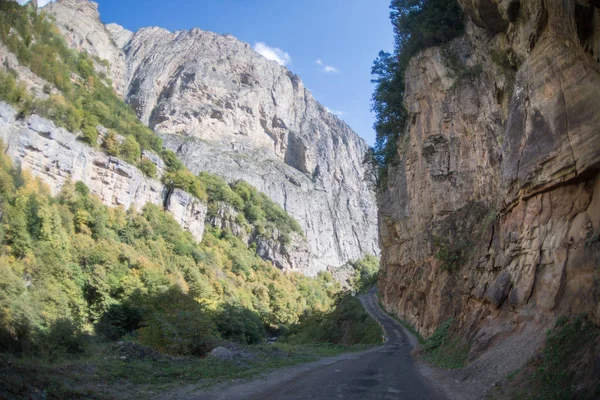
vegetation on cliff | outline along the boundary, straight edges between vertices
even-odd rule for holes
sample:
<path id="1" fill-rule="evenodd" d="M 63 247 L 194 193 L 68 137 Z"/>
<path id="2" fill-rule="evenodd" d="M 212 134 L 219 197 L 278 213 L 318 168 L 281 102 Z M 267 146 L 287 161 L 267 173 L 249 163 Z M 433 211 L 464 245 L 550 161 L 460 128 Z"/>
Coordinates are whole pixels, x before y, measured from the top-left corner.
<path id="1" fill-rule="evenodd" d="M 350 279 L 350 284 L 353 290 L 359 293 L 364 293 L 377 283 L 377 281 L 379 270 L 379 260 L 376 256 L 368 255 L 359 260 L 354 260 L 349 263 L 352 267 L 354 271 L 353 275 Z"/>
<path id="2" fill-rule="evenodd" d="M 120 385 L 143 384 L 152 389 L 204 379 L 209 381 L 254 375 L 271 369 L 353 349 L 350 345 L 377 343 L 380 328 L 364 311 L 356 299 L 339 294 L 339 287 L 326 272 L 312 278 L 293 273 L 286 274 L 264 261 L 230 232 L 208 227 L 202 244 L 196 243 L 190 233 L 183 230 L 168 213 L 153 205 L 146 206 L 142 212 L 106 207 L 80 182 L 65 185 L 58 196 L 53 197 L 42 183 L 12 164 L 6 156 L 0 156 L 0 208 L 2 212 L 0 232 L 0 349 L 1 368 L 0 394 L 15 398 L 28 398 L 31 393 L 41 390 L 50 398 L 81 397 L 103 398 L 107 385 Z M 220 344 L 233 342 L 241 346 L 235 359 L 198 358 Z M 289 326 L 295 339 L 273 346 L 262 345 L 268 333 L 287 332 Z M 99 371 L 90 376 L 89 368 Z"/>
<path id="3" fill-rule="evenodd" d="M 372 99 L 372 108 L 376 115 L 375 129 L 376 133 L 376 142 L 370 154 L 371 160 L 380 169 L 379 182 L 385 181 L 388 166 L 394 163 L 397 151 L 397 141 L 405 129 L 408 115 L 403 103 L 405 90 L 405 71 L 411 58 L 423 49 L 445 43 L 462 34 L 464 30 L 464 25 L 462 12 L 456 0 L 392 0 L 390 17 L 394 29 L 395 39 L 394 54 L 381 51 L 372 68 L 373 82 L 376 86 Z"/>
<path id="4" fill-rule="evenodd" d="M 16 2 L 4 1 L 0 3 L 0 39 L 18 59 L 20 63 L 58 89 L 53 93 L 52 87 L 47 87 L 45 91 L 52 93 L 47 101 L 36 100 L 31 97 L 22 97 L 19 102 L 22 112 L 26 114 L 34 112 L 51 118 L 58 124 L 73 132 L 82 131 L 81 139 L 95 147 L 98 136 L 97 126 L 101 125 L 122 135 L 132 137 L 142 149 L 152 149 L 158 153 L 162 152 L 162 141 L 148 128 L 141 123 L 131 108 L 120 100 L 113 90 L 110 79 L 99 75 L 94 67 L 105 63 L 101 60 L 92 58 L 86 53 L 77 53 L 69 48 L 55 26 L 44 12 L 38 13 L 32 8 L 19 6 Z M 118 154 L 120 149 L 114 148 L 114 152 Z"/>
<path id="5" fill-rule="evenodd" d="M 170 215 L 154 205 L 147 205 L 142 212 L 106 207 L 81 182 L 65 185 L 58 197 L 52 197 L 45 186 L 22 171 L 3 156 L 0 160 L 0 206 L 2 210 L 0 296 L 2 307 L 0 330 L 2 350 L 54 358 L 60 354 L 83 351 L 81 338 L 94 332 L 111 339 L 127 336 L 161 351 L 174 354 L 205 354 L 221 338 L 253 344 L 262 340 L 264 329 L 277 329 L 281 326 L 296 323 L 301 315 L 309 310 L 326 311 L 332 304 L 337 287 L 326 272 L 313 279 L 297 274 L 285 274 L 260 258 L 229 232 L 209 228 L 202 243 L 197 244 L 189 232 L 185 232 Z"/>
<path id="6" fill-rule="evenodd" d="M 266 196 L 244 182 L 238 182 L 231 186 L 235 196 L 231 196 L 221 188 L 228 185 L 221 178 L 207 174 L 196 176 L 187 169 L 174 152 L 162 148 L 162 140 L 151 130 L 141 123 L 130 106 L 124 103 L 113 91 L 110 80 L 96 70 L 107 66 L 104 60 L 94 59 L 85 53 L 77 53 L 69 48 L 49 17 L 30 8 L 20 6 L 15 2 L 0 2 L 0 39 L 25 67 L 54 85 L 43 89 L 49 96 L 45 99 L 36 98 L 18 78 L 15 70 L 0 71 L 0 99 L 17 107 L 23 116 L 35 113 L 51 119 L 57 124 L 74 133 L 80 132 L 79 139 L 94 147 L 100 142 L 100 148 L 108 154 L 122 159 L 137 166 L 148 176 L 156 178 L 156 165 L 149 160 L 141 157 L 141 150 L 155 151 L 165 162 L 166 170 L 162 180 L 170 189 L 181 189 L 204 201 L 225 201 L 243 213 L 248 221 L 262 230 L 269 232 L 274 228 L 280 231 L 284 240 L 293 232 L 302 234 L 302 229 L 297 221 Z M 99 126 L 109 129 L 99 140 Z M 207 185 L 211 185 L 211 198 L 207 193 Z"/>
<path id="7" fill-rule="evenodd" d="M 289 241 L 289 234 L 294 233 L 302 235 L 303 231 L 299 223 L 268 197 L 244 181 L 239 181 L 229 184 L 219 176 L 206 172 L 201 172 L 198 177 L 201 183 L 208 193 L 208 216 L 217 216 L 220 203 L 230 204 L 238 212 L 237 223 L 241 226 L 247 226 L 251 224 L 256 230 L 258 234 L 269 235 L 275 229 L 283 234 L 280 240 Z"/>

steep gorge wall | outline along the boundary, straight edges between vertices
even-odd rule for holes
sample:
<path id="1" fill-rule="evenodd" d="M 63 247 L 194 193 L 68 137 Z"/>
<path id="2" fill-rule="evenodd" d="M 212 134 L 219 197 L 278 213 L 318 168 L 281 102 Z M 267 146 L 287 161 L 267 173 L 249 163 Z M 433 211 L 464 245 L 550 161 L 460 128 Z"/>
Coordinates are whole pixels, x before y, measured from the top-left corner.
<path id="1" fill-rule="evenodd" d="M 376 228 L 376 206 L 373 192 L 364 178 L 365 170 L 362 161 L 368 146 L 348 126 L 315 101 L 298 76 L 285 68 L 253 51 L 251 47 L 229 35 L 221 35 L 200 30 L 171 32 L 160 28 L 144 28 L 134 34 L 115 24 L 102 25 L 96 4 L 85 0 L 59 0 L 44 9 L 54 16 L 63 34 L 71 46 L 108 60 L 110 73 L 116 88 L 136 111 L 141 120 L 163 137 L 167 146 L 176 152 L 192 172 L 207 171 L 218 174 L 230 181 L 244 179 L 269 196 L 300 222 L 311 248 L 311 260 L 305 272 L 313 274 L 330 266 L 337 267 L 353 259 L 379 252 Z"/>
<path id="2" fill-rule="evenodd" d="M 382 250 L 382 271 L 379 283 L 384 305 L 415 326 L 422 335 L 429 335 L 445 320 L 453 318 L 472 344 L 472 356 L 499 340 L 528 328 L 549 326 L 560 315 L 586 314 L 593 322 L 600 324 L 600 72 L 599 60 L 600 10 L 594 2 L 569 0 L 541 1 L 462 0 L 461 4 L 469 21 L 465 35 L 443 48 L 429 48 L 412 59 L 407 73 L 405 105 L 410 115 L 410 123 L 398 146 L 399 164 L 391 169 L 389 181 L 379 198 L 379 231 Z M 447 57 L 449 51 L 456 55 L 463 66 L 450 66 Z"/>

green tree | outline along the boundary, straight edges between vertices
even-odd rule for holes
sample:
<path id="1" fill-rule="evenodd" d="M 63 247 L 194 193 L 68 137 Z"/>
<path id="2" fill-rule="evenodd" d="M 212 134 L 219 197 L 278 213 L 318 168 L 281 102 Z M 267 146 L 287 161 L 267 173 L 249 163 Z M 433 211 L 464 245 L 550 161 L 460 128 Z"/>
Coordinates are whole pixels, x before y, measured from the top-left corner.
<path id="1" fill-rule="evenodd" d="M 120 149 L 119 141 L 116 134 L 113 130 L 109 130 L 103 139 L 102 146 L 106 153 L 112 156 L 119 156 L 121 148 Z"/>
<path id="2" fill-rule="evenodd" d="M 142 172 L 147 176 L 151 178 L 156 178 L 157 170 L 156 165 L 150 160 L 146 158 L 143 158 L 140 162 L 139 167 Z"/>
<path id="3" fill-rule="evenodd" d="M 133 164 L 137 164 L 139 162 L 141 155 L 141 150 L 139 145 L 134 136 L 127 136 L 121 146 L 119 153 L 122 158 L 126 161 Z"/>
<path id="4" fill-rule="evenodd" d="M 403 104 L 405 88 L 405 70 L 411 58 L 420 51 L 428 47 L 440 45 L 462 34 L 464 30 L 464 22 L 462 12 L 456 0 L 392 0 L 390 17 L 394 29 L 395 39 L 394 54 L 380 52 L 373 65 L 372 72 L 375 88 L 372 99 L 372 109 L 376 115 L 375 129 L 376 133 L 376 140 L 370 161 L 376 164 L 380 172 L 380 182 L 384 181 L 387 174 L 387 167 L 396 161 L 398 137 L 405 131 L 407 114 Z"/>

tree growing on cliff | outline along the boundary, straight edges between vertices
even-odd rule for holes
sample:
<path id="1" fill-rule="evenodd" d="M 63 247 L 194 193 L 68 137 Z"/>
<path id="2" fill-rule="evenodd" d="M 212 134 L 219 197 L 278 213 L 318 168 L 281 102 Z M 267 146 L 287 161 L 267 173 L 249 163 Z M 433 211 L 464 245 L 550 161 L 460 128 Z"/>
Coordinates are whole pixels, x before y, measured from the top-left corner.
<path id="1" fill-rule="evenodd" d="M 394 29 L 395 39 L 394 54 L 380 52 L 372 67 L 373 82 L 376 86 L 372 98 L 372 109 L 376 115 L 376 121 L 374 127 L 376 131 L 376 141 L 371 159 L 379 169 L 379 184 L 386 180 L 388 166 L 394 163 L 397 155 L 397 140 L 406 127 L 407 113 L 403 104 L 405 88 L 405 71 L 411 58 L 423 49 L 445 43 L 462 34 L 464 30 L 464 24 L 462 12 L 456 0 L 392 0 L 390 17 Z"/>

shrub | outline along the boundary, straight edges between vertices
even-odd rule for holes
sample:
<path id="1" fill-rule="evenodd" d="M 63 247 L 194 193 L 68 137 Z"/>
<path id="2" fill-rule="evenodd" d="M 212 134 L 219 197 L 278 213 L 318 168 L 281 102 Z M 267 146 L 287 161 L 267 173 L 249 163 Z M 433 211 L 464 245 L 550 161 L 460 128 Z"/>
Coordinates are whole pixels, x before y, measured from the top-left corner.
<path id="1" fill-rule="evenodd" d="M 156 178 L 157 171 L 157 167 L 156 166 L 153 162 L 146 158 L 143 158 L 140 162 L 139 167 L 142 172 L 147 176 L 151 178 Z"/>
<path id="2" fill-rule="evenodd" d="M 215 319 L 217 327 L 222 337 L 229 340 L 233 340 L 245 344 L 257 344 L 263 341 L 265 334 L 265 330 L 260 317 L 257 313 L 237 305 L 225 305 L 216 315 Z"/>
<path id="3" fill-rule="evenodd" d="M 124 160 L 128 162 L 133 164 L 137 164 L 140 159 L 141 155 L 141 150 L 139 145 L 134 136 L 127 136 L 121 145 L 119 151 L 119 153 Z"/>
<path id="4" fill-rule="evenodd" d="M 87 144 L 93 147 L 97 146 L 98 136 L 98 131 L 95 127 L 89 126 L 85 126 L 87 127 L 82 128 L 82 134 L 80 137 L 81 140 Z"/>
<path id="5" fill-rule="evenodd" d="M 109 130 L 103 139 L 102 143 L 102 147 L 108 155 L 115 156 L 119 156 L 121 148 L 120 147 L 119 141 L 115 132 L 111 130 Z"/>
<path id="6" fill-rule="evenodd" d="M 175 153 L 170 150 L 166 149 L 161 151 L 161 155 L 165 163 L 166 167 L 169 172 L 173 172 L 181 170 L 185 168 L 183 164 L 179 159 Z"/>
<path id="7" fill-rule="evenodd" d="M 460 368 L 464 366 L 466 362 L 470 347 L 466 342 L 451 329 L 453 323 L 453 319 L 449 319 L 440 325 L 429 338 L 424 341 L 422 351 L 425 359 L 442 368 Z"/>
<path id="8" fill-rule="evenodd" d="M 69 319 L 62 318 L 55 321 L 47 330 L 38 330 L 33 336 L 31 341 L 26 348 L 29 353 L 46 358 L 50 360 L 55 360 L 75 355 L 84 353 L 86 349 L 86 338 Z"/>
<path id="9" fill-rule="evenodd" d="M 138 332 L 138 338 L 142 344 L 153 347 L 165 353 L 177 355 L 190 355 L 203 356 L 215 347 L 218 338 L 215 325 L 206 311 L 197 303 L 177 289 L 171 289 L 152 300 L 152 307 L 145 317 Z"/>
<path id="10" fill-rule="evenodd" d="M 244 208 L 244 201 L 229 185 L 225 180 L 218 176 L 205 172 L 201 172 L 198 177 L 205 187 L 211 202 L 223 202 L 231 205 L 237 210 L 242 211 Z"/>
<path id="11" fill-rule="evenodd" d="M 563 317 L 558 319 L 554 328 L 548 332 L 542 356 L 532 362 L 533 372 L 528 378 L 528 389 L 526 393 L 520 393 L 519 397 L 531 400 L 554 399 L 559 400 L 596 398 L 599 392 L 600 386 L 597 374 L 597 353 L 599 345 L 600 329 L 584 317 L 576 316 L 571 318 Z"/>
<path id="12" fill-rule="evenodd" d="M 438 249 L 434 257 L 441 262 L 440 267 L 442 271 L 447 271 L 451 272 L 460 268 L 466 257 L 467 246 L 461 243 L 451 243 L 446 239 L 437 237 L 434 241 L 434 244 Z"/>
<path id="13" fill-rule="evenodd" d="M 382 342 L 383 333 L 379 325 L 364 309 L 359 300 L 349 295 L 344 295 L 338 299 L 334 310 L 327 312 L 314 312 L 303 317 L 298 324 L 293 326 L 290 330 L 286 340 L 293 343 L 324 343 L 350 345 L 363 344 L 376 344 Z"/>
<path id="14" fill-rule="evenodd" d="M 358 292 L 364 292 L 371 288 L 377 281 L 377 277 L 379 270 L 379 261 L 376 256 L 368 255 L 363 258 L 363 259 L 351 262 L 350 263 L 354 270 L 354 273 L 350 282 L 354 290 Z"/>
<path id="15" fill-rule="evenodd" d="M 181 169 L 174 172 L 169 172 L 164 175 L 163 180 L 168 187 L 172 189 L 176 188 L 185 191 L 202 200 L 207 200 L 207 195 L 205 189 L 202 184 L 202 182 L 187 169 Z"/>
<path id="16" fill-rule="evenodd" d="M 139 305 L 135 306 L 127 302 L 123 304 L 114 304 L 109 307 L 106 313 L 103 314 L 95 328 L 96 332 L 111 340 L 117 340 L 128 334 L 131 334 L 135 331 L 140 328 L 143 320 L 143 312 Z"/>

